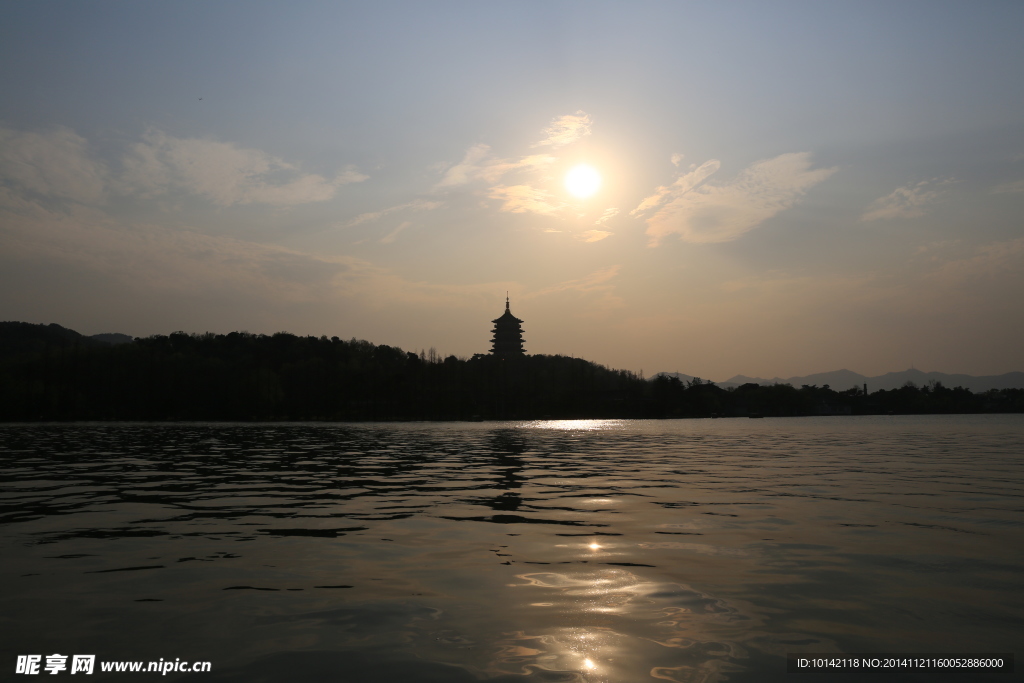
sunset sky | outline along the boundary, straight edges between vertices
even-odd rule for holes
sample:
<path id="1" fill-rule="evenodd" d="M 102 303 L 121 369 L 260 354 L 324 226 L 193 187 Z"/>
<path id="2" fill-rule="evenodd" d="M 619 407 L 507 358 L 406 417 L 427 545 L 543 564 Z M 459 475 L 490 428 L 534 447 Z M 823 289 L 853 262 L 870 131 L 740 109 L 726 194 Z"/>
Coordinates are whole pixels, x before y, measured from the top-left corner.
<path id="1" fill-rule="evenodd" d="M 326 335 L 465 356 L 488 351 L 491 325 L 509 295 L 531 353 L 576 355 L 613 367 L 646 372 L 677 371 L 721 381 L 735 374 L 784 377 L 846 368 L 868 375 L 910 368 L 983 375 L 1024 369 L 1024 3 L 1016 2 L 294 2 L 97 2 L 3 2 L 0 22 L 0 319 L 60 324 L 86 334 L 250 331 Z M 571 193 L 565 176 L 580 165 L 586 187 Z"/>

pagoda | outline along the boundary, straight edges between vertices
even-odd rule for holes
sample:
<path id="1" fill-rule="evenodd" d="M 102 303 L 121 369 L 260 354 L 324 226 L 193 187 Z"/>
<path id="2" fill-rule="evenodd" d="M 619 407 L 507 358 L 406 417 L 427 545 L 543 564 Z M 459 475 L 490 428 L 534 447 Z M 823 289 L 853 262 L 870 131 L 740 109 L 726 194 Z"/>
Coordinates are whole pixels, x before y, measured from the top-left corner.
<path id="1" fill-rule="evenodd" d="M 521 326 L 524 321 L 511 314 L 509 300 L 507 295 L 505 313 L 500 317 L 492 321 L 494 323 L 491 354 L 504 359 L 511 357 L 520 357 L 525 354 L 524 343 Z"/>

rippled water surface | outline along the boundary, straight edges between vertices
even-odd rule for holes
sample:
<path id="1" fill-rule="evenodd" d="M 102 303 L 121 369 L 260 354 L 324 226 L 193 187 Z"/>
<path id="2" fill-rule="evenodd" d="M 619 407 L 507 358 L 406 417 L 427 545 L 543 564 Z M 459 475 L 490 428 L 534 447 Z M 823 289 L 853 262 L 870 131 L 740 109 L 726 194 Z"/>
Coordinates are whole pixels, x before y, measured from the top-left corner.
<path id="1" fill-rule="evenodd" d="M 183 677 L 203 681 L 609 682 L 811 680 L 784 672 L 786 652 L 1014 652 L 1024 640 L 1024 424 L 1021 416 L 925 416 L 707 420 L 371 424 L 99 424 L 0 426 L 3 670 L 12 671 L 17 653 L 96 653 L 100 659 L 211 660 L 214 672 Z"/>

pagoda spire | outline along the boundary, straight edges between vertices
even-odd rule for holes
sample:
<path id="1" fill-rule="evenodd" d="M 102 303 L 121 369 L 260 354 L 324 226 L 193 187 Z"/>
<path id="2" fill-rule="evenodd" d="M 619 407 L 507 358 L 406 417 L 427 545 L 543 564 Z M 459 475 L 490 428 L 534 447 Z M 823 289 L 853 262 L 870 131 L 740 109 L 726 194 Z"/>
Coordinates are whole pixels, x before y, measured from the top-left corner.
<path id="1" fill-rule="evenodd" d="M 525 350 L 522 329 L 521 325 L 524 321 L 515 317 L 510 310 L 510 301 L 508 292 L 506 292 L 506 307 L 502 316 L 492 321 L 494 323 L 491 353 L 503 359 L 525 355 Z"/>

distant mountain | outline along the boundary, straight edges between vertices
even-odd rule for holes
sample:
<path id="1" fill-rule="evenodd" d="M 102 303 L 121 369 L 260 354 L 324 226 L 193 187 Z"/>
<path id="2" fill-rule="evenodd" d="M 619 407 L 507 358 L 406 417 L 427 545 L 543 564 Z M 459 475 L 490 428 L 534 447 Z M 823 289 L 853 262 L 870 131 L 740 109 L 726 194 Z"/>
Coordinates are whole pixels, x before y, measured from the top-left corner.
<path id="1" fill-rule="evenodd" d="M 896 389 L 910 382 L 918 386 L 923 386 L 930 382 L 940 382 L 945 386 L 951 388 L 959 386 L 977 393 L 994 389 L 1024 388 L 1024 372 L 1011 372 L 1000 375 L 986 376 L 973 376 L 961 374 L 950 374 L 938 372 L 925 372 L 915 369 L 911 369 L 900 372 L 892 372 L 873 377 L 868 377 L 855 372 L 843 369 L 837 371 L 786 378 L 777 377 L 769 379 L 737 375 L 723 382 L 717 382 L 718 386 L 726 389 L 748 383 L 764 385 L 779 384 L 790 384 L 795 387 L 805 385 L 830 386 L 832 390 L 841 391 L 866 384 L 869 392 Z M 684 382 L 692 376 L 677 373 L 663 373 L 657 375 L 677 376 Z"/>
<path id="2" fill-rule="evenodd" d="M 13 321 L 0 322 L 0 357 L 17 356 L 21 354 L 37 352 L 48 346 L 68 346 L 79 345 L 83 347 L 93 347 L 108 344 L 117 344 L 130 342 L 134 339 L 127 335 L 116 333 L 108 333 L 89 336 L 85 336 L 75 331 L 54 323 L 48 324 L 36 324 Z"/>
<path id="3" fill-rule="evenodd" d="M 849 370 L 844 369 L 835 371 L 785 379 L 777 377 L 771 379 L 755 378 L 742 375 L 738 375 L 718 384 L 724 388 L 739 386 L 745 383 L 768 384 L 790 384 L 796 387 L 804 385 L 812 385 L 823 386 L 827 384 L 834 390 L 841 391 L 856 386 L 861 386 L 866 382 L 871 382 L 870 378 Z"/>

